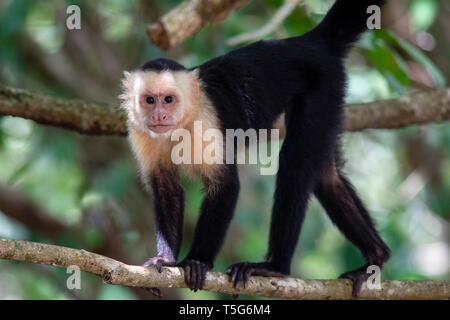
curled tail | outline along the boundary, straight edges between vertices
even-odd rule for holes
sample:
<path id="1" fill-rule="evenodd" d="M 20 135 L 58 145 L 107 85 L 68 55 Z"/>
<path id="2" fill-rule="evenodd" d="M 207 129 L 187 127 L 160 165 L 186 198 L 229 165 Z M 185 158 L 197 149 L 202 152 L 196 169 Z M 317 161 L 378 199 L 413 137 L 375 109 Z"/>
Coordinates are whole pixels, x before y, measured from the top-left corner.
<path id="1" fill-rule="evenodd" d="M 330 49 L 340 56 L 345 56 L 350 46 L 356 41 L 363 32 L 367 30 L 367 21 L 371 14 L 372 13 L 367 13 L 369 7 L 373 5 L 380 7 L 387 1 L 385 0 L 337 0 L 323 20 L 312 32 L 315 35 L 326 41 L 329 45 Z"/>

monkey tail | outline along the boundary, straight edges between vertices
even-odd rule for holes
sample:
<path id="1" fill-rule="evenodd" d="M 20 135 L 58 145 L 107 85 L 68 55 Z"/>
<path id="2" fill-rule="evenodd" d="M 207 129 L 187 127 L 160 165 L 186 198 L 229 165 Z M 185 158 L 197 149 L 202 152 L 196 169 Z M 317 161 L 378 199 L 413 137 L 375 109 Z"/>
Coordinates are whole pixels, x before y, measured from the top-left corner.
<path id="1" fill-rule="evenodd" d="M 357 41 L 360 35 L 367 30 L 367 21 L 371 14 L 373 14 L 372 10 L 368 10 L 369 7 L 374 5 L 380 8 L 387 0 L 337 0 L 323 20 L 311 33 L 323 40 L 325 40 L 332 51 L 340 56 L 344 57 L 353 43 Z"/>

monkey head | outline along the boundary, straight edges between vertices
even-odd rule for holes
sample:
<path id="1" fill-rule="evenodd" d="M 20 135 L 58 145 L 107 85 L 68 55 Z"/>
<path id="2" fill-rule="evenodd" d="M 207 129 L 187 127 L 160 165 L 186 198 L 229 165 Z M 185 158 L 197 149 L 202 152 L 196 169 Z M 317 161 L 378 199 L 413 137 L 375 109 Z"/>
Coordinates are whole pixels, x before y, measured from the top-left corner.
<path id="1" fill-rule="evenodd" d="M 195 112 L 198 108 L 199 82 L 196 71 L 190 71 L 178 64 L 174 65 L 168 65 L 168 63 L 176 64 L 170 60 L 164 59 L 157 59 L 148 62 L 133 72 L 125 72 L 123 82 L 123 92 L 119 97 L 122 101 L 122 106 L 127 111 L 128 119 L 128 125 L 134 128 L 148 133 L 153 137 L 168 137 L 173 130 L 177 128 L 183 128 L 189 121 L 195 117 Z"/>

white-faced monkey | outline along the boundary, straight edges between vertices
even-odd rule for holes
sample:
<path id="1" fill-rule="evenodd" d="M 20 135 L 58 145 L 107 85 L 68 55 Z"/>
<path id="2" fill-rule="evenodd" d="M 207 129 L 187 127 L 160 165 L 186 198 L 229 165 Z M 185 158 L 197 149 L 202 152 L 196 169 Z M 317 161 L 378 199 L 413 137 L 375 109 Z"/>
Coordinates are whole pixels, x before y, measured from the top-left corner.
<path id="1" fill-rule="evenodd" d="M 353 244 L 359 248 L 367 261 L 366 265 L 341 276 L 353 280 L 353 294 L 358 296 L 363 282 L 370 276 L 365 272 L 368 265 L 384 266 L 391 252 L 377 232 L 367 211 L 346 177 L 342 174 L 338 138 L 342 130 L 346 75 L 343 62 L 350 47 L 367 28 L 368 7 L 374 5 L 381 6 L 385 0 L 337 0 L 321 23 L 311 31 L 301 36 L 278 40 L 260 41 L 213 59 L 197 67 L 188 69 L 174 61 L 162 58 L 149 61 L 130 73 L 125 72 L 123 103 L 128 115 L 129 138 L 134 152 L 138 160 L 143 181 L 153 191 L 157 244 L 157 255 L 143 265 L 169 266 L 176 264 L 182 240 L 184 197 L 179 178 L 180 169 L 203 179 L 206 193 L 190 251 L 178 265 L 184 268 L 186 284 L 195 291 L 203 287 L 207 271 L 213 267 L 213 263 L 221 247 L 234 212 L 239 192 L 238 170 L 235 164 L 174 164 L 171 160 L 171 151 L 174 144 L 170 136 L 175 129 L 182 128 L 192 133 L 194 121 L 202 121 L 202 128 L 233 129 L 272 129 L 279 118 L 284 116 L 286 134 L 279 156 L 279 169 L 277 174 L 267 256 L 264 262 L 233 264 L 227 271 L 235 287 L 246 286 L 251 275 L 276 276 L 289 274 L 291 262 L 298 239 L 310 195 L 316 196 L 334 223 Z"/>

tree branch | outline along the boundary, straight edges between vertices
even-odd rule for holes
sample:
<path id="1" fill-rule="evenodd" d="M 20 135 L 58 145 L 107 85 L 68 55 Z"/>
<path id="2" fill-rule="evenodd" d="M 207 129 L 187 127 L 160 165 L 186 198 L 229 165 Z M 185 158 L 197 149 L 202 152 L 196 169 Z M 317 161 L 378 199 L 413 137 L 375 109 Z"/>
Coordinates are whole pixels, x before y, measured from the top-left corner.
<path id="1" fill-rule="evenodd" d="M 83 250 L 18 240 L 0 239 L 0 259 L 15 260 L 62 267 L 77 265 L 81 270 L 100 276 L 105 283 L 135 287 L 186 288 L 183 271 L 181 268 L 171 267 L 164 267 L 161 274 L 154 268 L 128 265 L 110 258 Z M 305 280 L 285 277 L 285 278 L 251 277 L 247 288 L 234 289 L 226 274 L 215 272 L 208 272 L 204 290 L 228 294 L 259 296 L 290 299 L 351 299 L 352 284 L 350 280 L 343 279 L 337 280 Z M 368 289 L 364 284 L 360 298 L 365 299 L 450 299 L 450 281 L 383 281 L 380 290 Z"/>
<path id="2" fill-rule="evenodd" d="M 103 104 L 89 103 L 83 101 L 59 99 L 44 95 L 34 93 L 21 89 L 0 86 L 0 115 L 10 115 L 33 120 L 38 123 L 47 124 L 74 130 L 84 134 L 97 135 L 126 135 L 126 115 L 120 108 Z M 445 88 L 432 91 L 426 91 L 397 99 L 384 100 L 368 103 L 350 105 L 346 108 L 345 121 L 345 127 L 347 131 L 359 131 L 370 128 L 383 129 L 401 128 L 411 125 L 445 121 L 450 119 L 450 88 Z"/>
<path id="3" fill-rule="evenodd" d="M 276 30 L 303 0 L 285 0 L 283 4 L 275 13 L 272 18 L 268 21 L 266 25 L 259 29 L 255 31 L 238 35 L 227 40 L 227 44 L 231 46 L 247 42 L 254 41 L 258 40 L 276 31 Z"/>
<path id="4" fill-rule="evenodd" d="M 61 223 L 33 201 L 17 190 L 0 185 L 0 213 L 4 213 L 7 217 L 15 220 L 25 226 L 28 230 L 41 233 L 44 239 L 58 240 L 63 235 L 77 240 L 74 242 L 81 246 L 95 247 L 96 252 L 123 260 L 128 260 L 119 237 L 119 231 L 109 215 L 102 216 L 102 226 L 96 225 L 92 220 L 88 226 L 93 227 L 102 232 L 103 241 L 101 245 L 94 245 L 87 243 L 83 231 L 87 225 L 82 224 L 71 227 Z M 153 299 L 157 298 L 138 288 L 133 287 L 132 290 L 137 297 L 142 300 Z M 176 298 L 176 292 L 172 292 L 165 297 Z M 0 250 L 0 259 L 1 257 L 1 248 Z"/>
<path id="5" fill-rule="evenodd" d="M 105 104 L 89 103 L 78 100 L 67 100 L 55 98 L 44 95 L 32 93 L 22 89 L 7 87 L 0 87 L 0 115 L 8 115 L 20 117 L 33 120 L 38 123 L 43 124 L 47 124 L 77 131 L 81 133 L 95 135 L 99 134 L 108 135 L 126 135 L 126 115 L 117 107 L 113 107 Z"/>
<path id="6" fill-rule="evenodd" d="M 43 233 L 52 239 L 55 239 L 62 234 L 74 231 L 74 230 L 55 219 L 32 201 L 27 198 L 21 193 L 15 190 L 6 187 L 0 184 L 0 212 L 4 213 L 8 217 L 12 218 L 21 223 L 31 230 Z"/>
<path id="7" fill-rule="evenodd" d="M 147 27 L 147 35 L 151 42 L 164 50 L 169 49 L 180 43 L 188 37 L 197 33 L 206 25 L 212 23 L 217 23 L 223 20 L 233 11 L 245 6 L 250 0 L 187 0 L 161 17 L 158 22 L 154 23 Z"/>
<path id="8" fill-rule="evenodd" d="M 346 108 L 346 129 L 349 131 L 358 131 L 370 128 L 377 129 L 389 129 L 402 128 L 411 125 L 424 124 L 434 122 L 446 121 L 450 119 L 450 88 L 445 88 L 431 91 L 426 91 L 395 99 L 377 101 L 372 103 L 358 104 L 351 105 Z"/>

